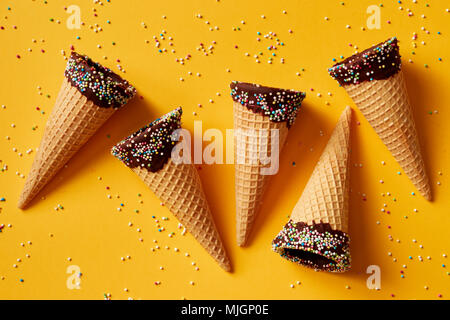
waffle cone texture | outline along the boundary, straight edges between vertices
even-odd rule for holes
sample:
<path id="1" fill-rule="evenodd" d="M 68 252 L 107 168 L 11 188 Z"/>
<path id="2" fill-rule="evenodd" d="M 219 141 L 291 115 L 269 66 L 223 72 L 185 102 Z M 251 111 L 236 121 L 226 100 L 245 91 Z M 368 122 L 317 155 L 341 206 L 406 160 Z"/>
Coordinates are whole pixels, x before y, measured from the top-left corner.
<path id="1" fill-rule="evenodd" d="M 295 222 L 303 222 L 309 225 L 322 222 L 330 224 L 333 230 L 338 230 L 348 233 L 348 209 L 349 187 L 349 164 L 350 136 L 351 108 L 347 107 L 340 119 L 310 178 L 304 190 L 291 215 L 291 219 Z"/>
<path id="2" fill-rule="evenodd" d="M 411 108 L 402 69 L 398 73 L 386 79 L 382 80 L 365 81 L 358 84 L 345 85 L 344 87 L 357 106 L 405 172 L 420 193 L 428 200 L 432 199 L 430 184 L 425 169 Z"/>
<path id="3" fill-rule="evenodd" d="M 170 158 L 161 170 L 154 173 L 142 167 L 131 168 L 156 195 L 175 216 L 225 271 L 231 271 L 231 266 L 218 232 L 213 220 L 201 183 L 198 173 L 193 164 L 175 164 Z"/>
<path id="4" fill-rule="evenodd" d="M 272 242 L 273 250 L 279 253 L 283 257 L 291 261 L 319 270 L 324 270 L 334 272 L 340 272 L 347 271 L 350 267 L 350 258 L 348 230 L 349 190 L 349 162 L 351 121 L 352 113 L 351 107 L 347 107 L 342 114 L 303 192 L 292 212 L 290 219 L 283 229 Z"/>
<path id="5" fill-rule="evenodd" d="M 272 129 L 279 129 L 279 150 L 280 152 L 287 138 L 288 130 L 285 122 L 276 122 L 270 121 L 269 117 L 258 113 L 253 112 L 243 105 L 237 102 L 233 102 L 234 116 L 235 142 L 234 150 L 235 156 L 235 182 L 236 204 L 236 230 L 237 244 L 245 247 L 257 214 L 261 206 L 263 195 L 271 176 L 261 174 L 261 169 L 270 166 L 270 164 L 264 165 L 259 161 L 262 150 L 269 158 L 273 142 L 270 133 Z M 268 134 L 268 139 L 260 139 L 260 130 L 267 130 Z"/>
<path id="6" fill-rule="evenodd" d="M 107 108 L 99 107 L 82 95 L 77 88 L 72 85 L 65 77 L 62 86 L 60 90 L 54 107 L 47 123 L 41 142 L 30 171 L 28 175 L 17 206 L 22 209 L 26 207 L 29 203 L 40 191 L 72 157 L 103 124 L 116 110 L 115 108 Z"/>

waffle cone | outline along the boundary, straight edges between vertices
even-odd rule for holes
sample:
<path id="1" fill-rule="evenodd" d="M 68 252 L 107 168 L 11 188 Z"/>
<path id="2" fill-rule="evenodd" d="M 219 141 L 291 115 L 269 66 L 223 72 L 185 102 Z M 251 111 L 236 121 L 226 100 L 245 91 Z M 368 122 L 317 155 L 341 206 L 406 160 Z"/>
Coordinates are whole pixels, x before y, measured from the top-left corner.
<path id="1" fill-rule="evenodd" d="M 57 98 L 55 106 L 50 116 L 45 129 L 44 134 L 30 171 L 28 175 L 18 203 L 18 208 L 24 208 L 86 142 L 103 124 L 117 109 L 99 107 L 82 95 L 77 88 L 73 87 L 65 77 Z"/>
<path id="2" fill-rule="evenodd" d="M 210 212 L 197 170 L 192 164 L 175 164 L 170 158 L 168 162 L 161 170 L 154 173 L 144 168 L 138 167 L 132 169 L 157 196 L 165 205 L 196 239 L 217 262 L 225 271 L 231 271 L 230 263 L 215 225 Z"/>
<path id="3" fill-rule="evenodd" d="M 315 167 L 311 176 L 291 215 L 292 222 L 302 222 L 310 225 L 321 223 L 328 223 L 333 230 L 337 230 L 348 233 L 348 209 L 349 187 L 349 161 L 350 139 L 350 127 L 352 112 L 351 108 L 347 107 L 341 116 L 328 143 Z"/>
<path id="4" fill-rule="evenodd" d="M 400 70 L 398 73 L 384 80 L 365 81 L 359 84 L 343 86 L 355 103 L 382 140 L 418 190 L 427 200 L 431 200 L 431 191 L 428 178 L 425 170 L 417 134 L 404 78 L 403 72 Z"/>
<path id="5" fill-rule="evenodd" d="M 266 130 L 279 129 L 279 150 L 281 150 L 286 140 L 288 129 L 285 122 L 276 122 L 270 121 L 269 117 L 251 111 L 237 102 L 233 102 L 234 110 L 235 150 L 235 181 L 236 203 L 237 243 L 240 246 L 244 246 L 247 241 L 257 213 L 260 207 L 263 194 L 271 175 L 264 175 L 260 174 L 261 168 L 267 167 L 271 164 L 266 165 L 260 164 L 260 150 L 267 153 L 269 157 L 272 144 L 270 132 L 267 141 L 258 139 L 260 130 Z M 256 162 L 251 160 L 256 158 Z"/>

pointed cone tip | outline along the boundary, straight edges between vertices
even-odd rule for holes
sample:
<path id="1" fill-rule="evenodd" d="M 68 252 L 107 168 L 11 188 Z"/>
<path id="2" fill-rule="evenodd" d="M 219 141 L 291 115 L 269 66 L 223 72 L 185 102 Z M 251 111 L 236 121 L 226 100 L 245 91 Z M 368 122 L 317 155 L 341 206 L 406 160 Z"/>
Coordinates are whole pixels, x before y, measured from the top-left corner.
<path id="1" fill-rule="evenodd" d="M 24 190 L 22 190 L 20 197 L 17 203 L 17 207 L 22 210 L 26 208 L 31 200 L 32 200 L 32 197 L 30 197 L 30 194 L 26 194 L 25 195 Z"/>
<path id="2" fill-rule="evenodd" d="M 227 261 L 223 263 L 220 263 L 220 267 L 227 272 L 231 272 L 230 273 L 232 272 L 230 263 L 231 262 Z"/>
<path id="3" fill-rule="evenodd" d="M 246 246 L 246 242 L 245 240 L 237 239 L 237 244 L 239 247 L 243 247 Z"/>
<path id="4" fill-rule="evenodd" d="M 432 202 L 433 200 L 431 193 L 431 191 L 428 191 L 424 193 L 422 191 L 422 196 L 428 201 Z"/>
<path id="5" fill-rule="evenodd" d="M 17 206 L 18 208 L 23 210 L 26 206 L 26 202 L 25 202 L 21 199 L 20 198 L 17 204 Z"/>

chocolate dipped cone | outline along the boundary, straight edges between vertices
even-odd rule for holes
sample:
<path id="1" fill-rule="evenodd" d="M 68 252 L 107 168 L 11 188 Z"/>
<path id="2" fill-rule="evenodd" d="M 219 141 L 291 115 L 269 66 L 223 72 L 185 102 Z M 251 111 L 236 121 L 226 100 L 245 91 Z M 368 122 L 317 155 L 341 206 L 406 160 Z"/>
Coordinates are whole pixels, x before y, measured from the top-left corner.
<path id="1" fill-rule="evenodd" d="M 349 270 L 351 260 L 350 256 L 348 231 L 349 167 L 351 108 L 347 107 L 342 114 L 304 190 L 291 215 L 290 219 L 283 229 L 272 242 L 273 250 L 285 258 L 296 263 L 319 270 L 334 272 L 343 272 Z"/>
<path id="2" fill-rule="evenodd" d="M 17 206 L 23 209 L 72 157 L 115 111 L 135 95 L 135 90 L 127 81 L 122 79 L 110 70 L 93 61 L 86 56 L 82 56 L 73 52 L 67 64 L 64 80 L 60 90 L 54 107 L 45 128 L 44 134 L 30 171 L 28 175 Z"/>
<path id="3" fill-rule="evenodd" d="M 402 70 L 398 44 L 396 38 L 392 38 L 351 57 L 329 69 L 329 73 L 343 86 L 370 124 L 374 129 L 420 193 L 428 200 L 432 199 L 429 180 L 426 174 L 409 99 Z"/>
<path id="4" fill-rule="evenodd" d="M 171 140 L 173 132 L 180 128 L 182 109 L 178 108 L 158 119 L 141 129 L 113 147 L 111 153 L 133 170 L 186 228 L 224 270 L 231 271 L 230 263 L 212 217 L 197 170 L 192 163 L 175 163 L 170 156 L 175 143 Z"/>
<path id="5" fill-rule="evenodd" d="M 272 152 L 280 153 L 287 137 L 290 126 L 294 123 L 299 108 L 306 93 L 292 90 L 286 90 L 239 82 L 232 82 L 230 86 L 233 100 L 235 140 L 235 177 L 237 244 L 242 247 L 246 244 L 256 216 L 260 208 L 264 193 L 271 175 L 277 172 L 269 172 L 274 164 L 270 162 L 265 164 L 260 160 L 272 157 Z M 278 137 L 271 136 L 274 129 L 278 130 Z"/>

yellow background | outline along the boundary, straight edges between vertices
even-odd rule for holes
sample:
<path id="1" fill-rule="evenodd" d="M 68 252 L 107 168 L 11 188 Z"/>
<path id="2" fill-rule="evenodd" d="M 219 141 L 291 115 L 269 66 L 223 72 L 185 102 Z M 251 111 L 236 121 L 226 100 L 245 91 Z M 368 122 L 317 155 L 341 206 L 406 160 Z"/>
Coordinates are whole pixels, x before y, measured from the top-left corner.
<path id="1" fill-rule="evenodd" d="M 214 298 L 237 299 L 434 299 L 450 297 L 449 259 L 443 254 L 449 254 L 450 201 L 447 175 L 450 169 L 449 138 L 449 17 L 445 1 L 403 1 L 382 1 L 380 30 L 368 30 L 366 8 L 375 1 L 290 1 L 105 1 L 101 4 L 92 1 L 12 0 L 0 4 L 0 68 L 1 72 L 0 107 L 0 167 L 8 166 L 0 175 L 0 223 L 5 225 L 0 237 L 0 299 L 103 299 L 103 293 L 110 293 L 112 299 L 209 299 Z M 184 107 L 183 125 L 192 132 L 194 120 L 203 120 L 203 128 L 233 128 L 232 106 L 228 86 L 232 79 L 307 91 L 307 96 L 282 154 L 280 172 L 273 179 L 247 248 L 235 246 L 234 174 L 233 165 L 203 165 L 200 173 L 211 208 L 234 268 L 234 273 L 225 273 L 189 234 L 182 236 L 176 220 L 134 173 L 109 154 L 110 147 L 122 138 L 178 105 Z M 341 112 L 347 104 L 355 108 L 352 137 L 350 228 L 353 270 L 344 274 L 319 273 L 290 263 L 271 251 L 270 242 L 282 227 L 300 195 Z M 28 210 L 22 211 L 15 207 L 34 155 L 63 78 L 65 63 L 61 50 L 69 54 L 71 46 L 122 75 L 137 87 L 139 96 L 114 115 L 39 195 Z M 352 55 L 355 44 L 360 50 L 395 35 L 399 38 L 404 70 L 425 160 L 434 195 L 434 202 L 426 202 L 415 189 L 342 88 L 326 73 L 335 58 Z M 71 4 L 79 5 L 84 24 L 79 31 L 66 28 L 67 13 L 63 7 Z M 381 267 L 381 290 L 368 290 L 366 269 L 370 264 Z M 82 272 L 81 289 L 68 290 L 66 268 L 71 265 L 78 265 Z M 152 39 L 164 30 L 166 40 L 159 40 L 167 52 L 159 53 Z M 276 44 L 276 37 L 281 41 L 272 64 L 267 63 L 270 52 L 267 47 Z M 207 56 L 198 48 L 203 42 L 206 52 L 214 40 L 214 50 Z M 159 232 L 152 214 L 158 218 L 165 231 Z M 183 65 L 174 60 L 192 55 Z M 277 33 L 272 41 L 263 37 L 270 32 Z M 260 64 L 256 63 L 253 55 L 261 53 Z M 385 203 L 390 214 L 380 212 Z M 119 71 L 118 63 L 126 72 Z"/>

